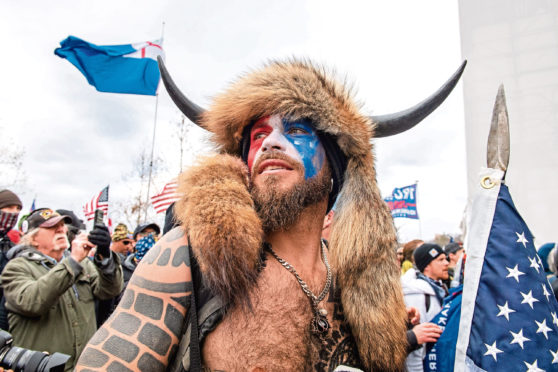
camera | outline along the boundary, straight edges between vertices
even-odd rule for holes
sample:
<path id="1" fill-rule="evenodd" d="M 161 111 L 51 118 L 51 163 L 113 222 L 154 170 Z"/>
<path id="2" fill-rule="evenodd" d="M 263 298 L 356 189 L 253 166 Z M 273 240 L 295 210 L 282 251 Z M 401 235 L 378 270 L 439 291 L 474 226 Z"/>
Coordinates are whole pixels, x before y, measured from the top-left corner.
<path id="1" fill-rule="evenodd" d="M 3 330 L 0 330 L 0 366 L 6 369 L 10 369 L 16 372 L 22 371 L 27 372 L 41 371 L 63 372 L 66 362 L 70 359 L 69 355 L 57 352 L 51 355 L 45 352 L 35 351 L 15 346 L 12 346 L 13 339 L 11 334 Z"/>

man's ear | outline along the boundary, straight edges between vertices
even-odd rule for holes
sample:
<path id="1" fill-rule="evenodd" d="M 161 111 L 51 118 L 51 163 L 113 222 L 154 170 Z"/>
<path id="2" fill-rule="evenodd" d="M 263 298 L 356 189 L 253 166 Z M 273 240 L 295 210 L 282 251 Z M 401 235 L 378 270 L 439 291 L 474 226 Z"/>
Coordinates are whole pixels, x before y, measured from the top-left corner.
<path id="1" fill-rule="evenodd" d="M 329 227 L 330 227 L 333 220 L 334 212 L 333 210 L 330 210 L 329 213 L 327 213 L 324 219 L 324 223 L 322 229 L 324 230 Z"/>

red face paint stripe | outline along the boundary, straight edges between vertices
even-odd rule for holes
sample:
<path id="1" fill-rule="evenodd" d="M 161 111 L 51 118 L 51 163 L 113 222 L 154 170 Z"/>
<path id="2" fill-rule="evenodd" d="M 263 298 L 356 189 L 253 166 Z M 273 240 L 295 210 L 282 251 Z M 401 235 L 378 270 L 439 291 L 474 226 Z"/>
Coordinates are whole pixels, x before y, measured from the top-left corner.
<path id="1" fill-rule="evenodd" d="M 255 123 L 250 132 L 250 147 L 248 155 L 247 162 L 250 171 L 251 171 L 255 156 L 259 150 L 266 136 L 261 136 L 260 138 L 256 138 L 258 134 L 268 134 L 272 132 L 273 128 L 267 124 L 270 116 L 267 116 L 260 119 Z"/>

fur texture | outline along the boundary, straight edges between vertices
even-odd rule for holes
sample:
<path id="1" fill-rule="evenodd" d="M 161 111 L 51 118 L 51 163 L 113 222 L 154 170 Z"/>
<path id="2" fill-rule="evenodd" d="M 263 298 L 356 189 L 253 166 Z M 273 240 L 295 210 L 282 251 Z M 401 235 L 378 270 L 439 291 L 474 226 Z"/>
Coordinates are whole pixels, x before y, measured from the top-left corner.
<path id="1" fill-rule="evenodd" d="M 254 120 L 266 115 L 279 114 L 293 119 L 309 117 L 318 130 L 332 134 L 349 161 L 334 220 L 330 243 L 331 261 L 342 289 L 342 302 L 358 346 L 360 355 L 367 368 L 372 370 L 393 371 L 403 370 L 406 353 L 406 315 L 397 267 L 395 263 L 396 235 L 391 215 L 378 190 L 371 143 L 373 125 L 367 116 L 361 114 L 346 89 L 326 73 L 324 69 L 302 61 L 272 63 L 239 79 L 223 94 L 215 98 L 214 103 L 202 118 L 203 125 L 213 133 L 213 138 L 224 153 L 239 155 L 243 129 Z M 245 170 L 236 165 L 229 171 L 219 170 L 208 184 L 214 184 L 219 196 L 208 188 L 195 187 L 200 194 L 199 199 L 207 199 L 215 212 L 208 212 L 207 221 L 212 221 L 217 211 L 224 217 L 225 209 L 234 221 L 218 223 L 220 240 L 210 237 L 216 230 L 210 226 L 203 229 L 204 218 L 196 217 L 196 225 L 192 225 L 190 213 L 200 208 L 201 201 L 181 201 L 176 212 L 187 225 L 189 232 L 199 237 L 195 241 L 202 246 L 201 250 L 217 247 L 218 253 L 200 253 L 218 261 L 211 263 L 202 258 L 203 266 L 215 280 L 236 280 L 240 269 L 226 263 L 227 268 L 220 267 L 232 253 L 223 252 L 223 241 L 243 242 L 242 246 L 225 245 L 238 252 L 233 253 L 239 262 L 245 260 L 243 270 L 249 267 L 254 269 L 259 256 L 256 246 L 250 246 L 261 242 L 255 237 L 261 228 L 251 210 L 251 201 L 242 180 Z M 224 176 L 235 178 L 233 190 L 243 195 L 238 197 L 226 196 L 221 191 L 221 183 L 228 184 Z M 182 185 L 186 200 L 191 197 L 188 189 L 192 186 Z M 223 206 L 228 199 L 236 203 L 232 208 Z M 207 177 L 205 170 L 192 170 L 201 176 Z M 227 290 L 237 288 L 237 284 L 228 284 Z M 254 272 L 245 282 L 252 283 Z M 185 176 L 184 179 L 194 180 L 195 176 Z M 234 175 L 235 168 L 242 176 Z M 204 234 L 196 232 L 199 227 Z M 225 227 L 235 228 L 225 231 Z M 214 166 L 222 161 L 216 160 Z"/>
<path id="2" fill-rule="evenodd" d="M 249 182 L 247 166 L 238 158 L 227 155 L 218 155 L 203 160 L 180 176 L 178 191 L 184 194 L 176 205 L 177 216 L 188 234 L 194 252 L 210 288 L 221 296 L 225 303 L 234 306 L 237 300 L 247 300 L 246 295 L 256 282 L 263 234 L 261 223 L 255 210 L 253 201 L 247 187 Z M 250 305 L 245 302 L 239 305 Z"/>

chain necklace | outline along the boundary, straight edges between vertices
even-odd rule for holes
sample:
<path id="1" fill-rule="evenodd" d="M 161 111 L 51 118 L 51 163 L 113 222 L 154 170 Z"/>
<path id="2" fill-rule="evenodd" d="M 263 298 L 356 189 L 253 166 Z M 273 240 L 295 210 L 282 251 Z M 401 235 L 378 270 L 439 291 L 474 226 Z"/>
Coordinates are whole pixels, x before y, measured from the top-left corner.
<path id="1" fill-rule="evenodd" d="M 326 254 L 326 248 L 323 240 L 321 243 L 321 251 L 323 260 L 327 270 L 326 282 L 324 288 L 318 296 L 314 295 L 307 284 L 302 279 L 291 264 L 278 256 L 272 248 L 270 244 L 266 244 L 266 248 L 281 265 L 291 273 L 294 275 L 305 295 L 309 298 L 314 314 L 314 316 L 311 322 L 310 328 L 313 334 L 322 337 L 326 335 L 330 327 L 330 325 L 327 319 L 327 309 L 319 307 L 319 303 L 323 300 L 330 290 L 332 278 L 331 270 L 328 261 Z"/>

